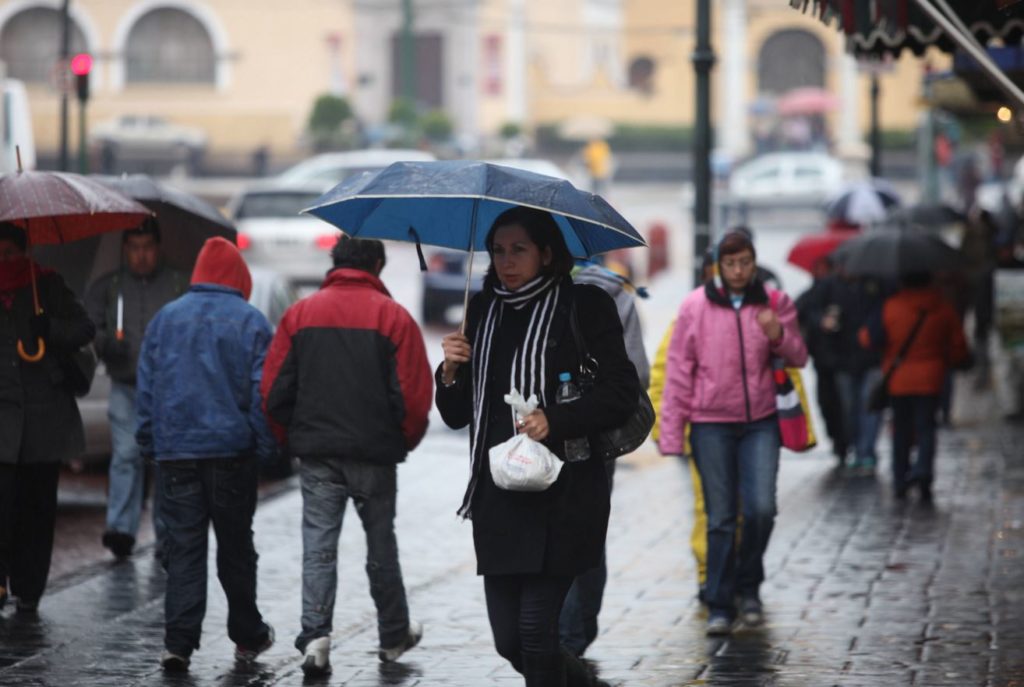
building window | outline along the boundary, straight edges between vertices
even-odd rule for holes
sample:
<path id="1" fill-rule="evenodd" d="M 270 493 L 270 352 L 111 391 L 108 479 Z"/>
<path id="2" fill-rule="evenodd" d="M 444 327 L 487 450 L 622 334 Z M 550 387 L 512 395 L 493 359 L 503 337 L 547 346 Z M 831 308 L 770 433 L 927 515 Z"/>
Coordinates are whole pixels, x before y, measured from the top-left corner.
<path id="1" fill-rule="evenodd" d="M 781 94 L 796 88 L 807 87 L 823 88 L 825 84 L 826 62 L 825 47 L 819 38 L 810 32 L 799 29 L 785 29 L 772 34 L 764 43 L 759 53 L 758 66 L 758 86 L 761 93 Z"/>
<path id="2" fill-rule="evenodd" d="M 36 7 L 18 12 L 5 23 L 0 31 L 0 60 L 6 63 L 8 76 L 31 83 L 46 83 L 52 81 L 60 51 L 61 33 L 61 13 L 54 8 Z M 70 19 L 70 53 L 84 52 L 87 48 L 83 31 Z"/>
<path id="3" fill-rule="evenodd" d="M 161 8 L 146 13 L 133 26 L 128 37 L 125 50 L 126 80 L 128 84 L 153 83 L 177 83 L 214 84 L 216 67 L 212 40 L 203 24 L 188 12 L 172 8 Z"/>

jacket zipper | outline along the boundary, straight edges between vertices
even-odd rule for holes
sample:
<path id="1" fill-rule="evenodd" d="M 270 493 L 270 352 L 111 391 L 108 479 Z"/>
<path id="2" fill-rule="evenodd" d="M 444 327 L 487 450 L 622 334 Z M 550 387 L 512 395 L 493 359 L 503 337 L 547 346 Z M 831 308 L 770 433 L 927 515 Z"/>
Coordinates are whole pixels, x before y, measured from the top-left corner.
<path id="1" fill-rule="evenodd" d="M 745 361 L 745 349 L 743 333 L 740 314 L 739 310 L 734 308 L 738 331 L 741 359 L 741 372 L 743 380 L 743 387 L 747 422 L 751 422 L 751 409 L 747 378 L 747 371 Z"/>

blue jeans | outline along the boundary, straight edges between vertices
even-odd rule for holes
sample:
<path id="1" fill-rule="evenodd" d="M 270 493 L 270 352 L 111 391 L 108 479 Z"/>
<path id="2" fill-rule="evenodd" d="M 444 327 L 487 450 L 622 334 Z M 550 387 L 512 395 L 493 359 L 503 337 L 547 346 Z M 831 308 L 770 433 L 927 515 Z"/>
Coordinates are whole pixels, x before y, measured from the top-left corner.
<path id="1" fill-rule="evenodd" d="M 708 521 L 707 530 L 707 566 L 706 599 L 711 614 L 734 616 L 734 597 L 756 597 L 764 579 L 763 558 L 774 524 L 776 512 L 776 485 L 779 462 L 780 440 L 777 420 L 774 416 L 749 423 L 692 423 L 691 443 L 702 482 Z M 741 508 L 743 519 L 738 553 L 736 549 L 737 519 Z"/>
<path id="2" fill-rule="evenodd" d="M 936 413 L 940 396 L 891 396 L 893 431 L 893 453 L 892 460 L 894 489 L 898 492 L 905 491 L 912 480 L 930 486 L 933 478 L 933 466 L 936 447 Z M 916 444 L 917 450 L 916 459 L 911 464 L 911 449 Z"/>
<path id="3" fill-rule="evenodd" d="M 139 527 L 143 500 L 145 465 L 135 438 L 136 425 L 135 402 L 136 388 L 131 385 L 112 381 L 108 409 L 111 434 L 112 453 L 109 471 L 109 487 L 106 525 L 108 529 L 136 537 Z"/>
<path id="4" fill-rule="evenodd" d="M 842 407 L 844 427 L 851 445 L 855 450 L 856 461 L 873 463 L 877 463 L 876 445 L 881 426 L 881 413 L 869 411 L 867 403 L 869 393 L 876 380 L 881 379 L 882 373 L 879 368 L 873 368 L 856 373 L 843 371 L 836 373 L 836 380 Z"/>
<path id="5" fill-rule="evenodd" d="M 377 612 L 380 647 L 387 648 L 397 646 L 405 640 L 409 627 L 409 615 L 394 526 L 397 490 L 397 466 L 373 464 L 338 458 L 302 458 L 300 465 L 301 490 L 303 499 L 302 539 L 303 543 L 302 592 L 302 630 L 294 644 L 301 652 L 312 639 L 331 635 L 337 584 L 337 548 L 347 501 L 352 498 L 366 535 L 367 549 L 366 571 Z"/>
<path id="6" fill-rule="evenodd" d="M 206 609 L 208 536 L 211 521 L 217 540 L 217 565 L 218 577 L 228 602 L 228 636 L 235 644 L 254 648 L 265 642 L 269 629 L 256 606 L 257 556 L 253 542 L 252 522 L 257 498 L 257 462 L 251 457 L 161 461 L 157 484 L 163 495 L 163 516 L 167 531 L 164 552 L 167 570 L 165 601 L 165 648 L 182 656 L 189 656 L 199 645 L 202 624 Z"/>

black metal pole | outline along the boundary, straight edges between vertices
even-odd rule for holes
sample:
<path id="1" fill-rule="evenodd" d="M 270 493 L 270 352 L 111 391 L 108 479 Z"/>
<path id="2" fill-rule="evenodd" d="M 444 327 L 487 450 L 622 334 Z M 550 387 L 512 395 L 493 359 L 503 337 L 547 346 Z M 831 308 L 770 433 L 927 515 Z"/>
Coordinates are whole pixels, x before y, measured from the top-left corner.
<path id="1" fill-rule="evenodd" d="M 870 146 L 871 150 L 870 167 L 870 172 L 873 177 L 881 177 L 881 139 L 879 109 L 879 98 L 880 92 L 879 79 L 877 74 L 872 74 L 871 81 L 871 99 L 870 110 L 871 114 L 870 131 Z"/>
<path id="2" fill-rule="evenodd" d="M 702 283 L 701 264 L 704 255 L 710 244 L 711 206 L 711 170 L 710 159 L 712 143 L 712 134 L 710 116 L 710 91 L 711 71 L 715 61 L 715 56 L 711 43 L 711 0 L 698 0 L 696 11 L 696 45 L 691 57 L 696 75 L 694 141 L 693 145 L 694 193 L 694 213 L 693 220 L 694 242 L 694 287 Z"/>
<path id="3" fill-rule="evenodd" d="M 414 9 L 412 0 L 403 0 L 402 8 L 403 12 L 403 19 L 400 37 L 400 72 L 401 84 L 400 93 L 411 105 L 415 104 L 417 95 L 414 32 Z"/>
<path id="4" fill-rule="evenodd" d="M 61 71 L 59 82 L 61 88 L 60 105 L 60 131 L 59 170 L 68 172 L 69 162 L 68 140 L 69 118 L 69 95 L 66 88 L 69 69 L 70 45 L 70 27 L 69 8 L 70 0 L 63 0 L 61 10 L 61 42 L 59 56 L 59 67 Z"/>

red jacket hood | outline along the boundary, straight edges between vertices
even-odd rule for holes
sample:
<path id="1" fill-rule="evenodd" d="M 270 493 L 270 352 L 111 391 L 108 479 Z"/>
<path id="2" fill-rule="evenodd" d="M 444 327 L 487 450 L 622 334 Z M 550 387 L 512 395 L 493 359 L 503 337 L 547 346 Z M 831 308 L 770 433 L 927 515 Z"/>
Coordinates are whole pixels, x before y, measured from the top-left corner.
<path id="1" fill-rule="evenodd" d="M 390 293 L 378 277 L 370 273 L 360 269 L 350 268 L 335 268 L 328 273 L 323 283 L 321 288 L 332 286 L 360 286 L 373 288 L 390 297 Z"/>
<path id="2" fill-rule="evenodd" d="M 220 237 L 214 237 L 206 241 L 198 256 L 191 280 L 191 284 L 215 284 L 239 290 L 245 299 L 249 299 L 252 289 L 252 280 L 250 272 L 238 248 L 232 242 Z"/>

